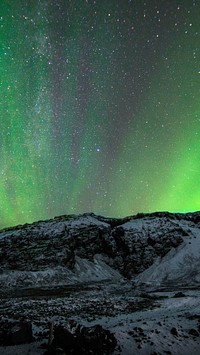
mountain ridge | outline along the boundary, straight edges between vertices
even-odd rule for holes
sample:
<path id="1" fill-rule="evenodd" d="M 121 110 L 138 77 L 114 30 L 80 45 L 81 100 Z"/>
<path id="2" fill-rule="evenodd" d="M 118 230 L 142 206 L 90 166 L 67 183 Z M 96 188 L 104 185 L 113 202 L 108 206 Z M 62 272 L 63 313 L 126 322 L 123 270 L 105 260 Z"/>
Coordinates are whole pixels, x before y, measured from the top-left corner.
<path id="1" fill-rule="evenodd" d="M 188 220 L 192 219 L 196 217 L 200 222 L 200 211 L 188 212 L 175 212 L 161 211 L 157 211 L 155 212 L 145 212 L 147 213 L 139 212 L 135 215 L 131 215 L 123 217 L 109 217 L 91 212 L 87 212 L 78 214 L 69 214 L 59 215 L 52 218 L 46 219 L 37 220 L 29 223 L 19 224 L 12 226 L 4 227 L 0 229 L 0 233 L 14 230 L 19 229 L 24 229 L 32 225 L 35 225 L 41 222 L 48 222 L 56 220 L 62 220 L 66 218 L 69 219 L 73 219 L 78 217 L 87 216 L 93 216 L 100 220 L 110 221 L 110 223 L 116 224 L 116 225 L 125 223 L 125 222 L 130 220 L 133 219 L 138 219 L 148 217 L 169 217 L 173 219 L 184 219 Z M 181 218 L 184 217 L 186 218 Z"/>
<path id="2" fill-rule="evenodd" d="M 151 277 L 138 276 L 154 265 L 159 259 L 161 264 L 164 257 L 172 250 L 180 254 L 179 249 L 183 247 L 188 249 L 186 254 L 194 252 L 188 241 L 190 238 L 198 251 L 199 245 L 195 240 L 199 240 L 200 212 L 182 213 L 157 212 L 145 214 L 141 213 L 136 215 L 122 218 L 111 218 L 88 213 L 77 215 L 62 215 L 49 220 L 41 221 L 10 228 L 0 231 L 0 284 L 3 289 L 8 287 L 32 287 L 35 283 L 39 286 L 67 284 L 82 282 L 94 282 L 107 279 L 120 278 L 142 280 L 146 283 Z M 195 261 L 198 258 L 195 251 Z"/>

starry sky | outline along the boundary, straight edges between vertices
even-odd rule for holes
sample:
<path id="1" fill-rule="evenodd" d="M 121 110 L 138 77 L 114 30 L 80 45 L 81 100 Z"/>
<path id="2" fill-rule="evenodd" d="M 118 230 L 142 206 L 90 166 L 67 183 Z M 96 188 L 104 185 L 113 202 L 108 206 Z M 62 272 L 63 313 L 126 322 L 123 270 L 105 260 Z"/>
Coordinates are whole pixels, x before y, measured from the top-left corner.
<path id="1" fill-rule="evenodd" d="M 0 228 L 53 217 L 62 214 L 74 214 L 88 212 L 118 217 L 144 212 L 163 211 L 180 212 L 200 210 L 200 15 L 200 2 L 196 0 L 162 0 L 158 1 L 148 0 L 1 0 L 0 5 L 0 192 Z"/>

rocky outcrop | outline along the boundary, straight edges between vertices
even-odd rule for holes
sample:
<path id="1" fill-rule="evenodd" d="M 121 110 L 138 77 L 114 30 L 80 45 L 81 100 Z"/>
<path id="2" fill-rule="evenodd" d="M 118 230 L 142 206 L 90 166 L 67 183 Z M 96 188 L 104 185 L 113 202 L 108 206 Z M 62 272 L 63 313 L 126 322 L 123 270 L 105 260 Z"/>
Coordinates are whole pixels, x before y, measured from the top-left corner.
<path id="1" fill-rule="evenodd" d="M 31 322 L 25 321 L 20 321 L 18 322 L 11 322 L 1 323 L 0 330 L 0 345 L 8 345 L 6 346 L 17 345 L 27 343 L 29 343 L 33 341 L 32 329 L 32 325 Z"/>
<path id="2" fill-rule="evenodd" d="M 110 225 L 97 221 L 94 217 L 87 216 L 87 217 L 62 220 L 56 220 L 43 222 L 39 222 L 21 229 L 11 231 L 4 234 L 2 238 L 0 237 L 0 266 L 1 270 L 29 270 L 34 271 L 43 270 L 50 267 L 63 266 L 72 269 L 75 263 L 75 256 L 82 257 L 91 260 L 95 254 L 100 253 L 106 248 L 106 245 L 103 246 L 103 242 L 110 233 Z"/>
<path id="3" fill-rule="evenodd" d="M 118 256 L 115 261 L 117 267 L 125 277 L 130 278 L 148 268 L 155 260 L 159 256 L 163 257 L 165 255 L 173 248 L 177 247 L 183 242 L 183 238 L 187 235 L 186 231 L 182 229 L 179 225 L 164 217 L 164 218 L 143 219 L 135 221 L 130 221 L 119 227 L 116 227 L 112 232 L 112 237 L 114 238 L 116 247 L 116 252 Z"/>
<path id="4" fill-rule="evenodd" d="M 75 216 L 63 216 L 47 221 L 41 221 L 28 225 L 7 229 L 0 232 L 0 286 L 4 287 L 9 284 L 11 288 L 15 276 L 15 286 L 26 287 L 35 283 L 36 279 L 40 279 L 40 285 L 48 283 L 54 284 L 67 283 L 78 281 L 78 274 L 82 275 L 82 281 L 97 280 L 99 274 L 102 279 L 117 277 L 116 272 L 120 273 L 122 277 L 131 278 L 149 268 L 158 257 L 162 258 L 171 250 L 178 247 L 190 234 L 190 227 L 199 228 L 200 213 L 180 214 L 174 214 L 162 212 L 151 214 L 139 214 L 135 216 L 120 219 L 108 218 L 91 214 L 86 214 Z"/>
<path id="5" fill-rule="evenodd" d="M 116 347 L 117 346 L 117 342 L 114 336 L 110 331 L 105 329 L 100 325 L 96 325 L 92 327 L 86 327 L 81 325 L 74 320 L 70 320 L 65 326 L 61 325 L 57 325 L 53 330 L 53 339 L 50 343 L 48 354 L 56 354 L 57 349 L 61 349 L 67 352 L 75 354 L 111 354 Z"/>

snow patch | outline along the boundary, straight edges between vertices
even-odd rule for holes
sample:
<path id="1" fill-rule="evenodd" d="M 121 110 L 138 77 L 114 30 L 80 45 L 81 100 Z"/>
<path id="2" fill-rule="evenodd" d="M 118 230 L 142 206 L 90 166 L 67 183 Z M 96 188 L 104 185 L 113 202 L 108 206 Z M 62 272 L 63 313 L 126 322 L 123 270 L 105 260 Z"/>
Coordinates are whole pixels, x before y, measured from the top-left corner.
<path id="1" fill-rule="evenodd" d="M 137 276 L 134 280 L 136 284 L 140 284 L 144 283 L 154 285 L 166 285 L 169 283 L 173 283 L 177 282 L 180 284 L 186 284 L 194 285 L 200 283 L 200 230 L 194 227 L 191 231 L 192 233 L 190 237 L 186 237 L 183 242 L 180 246 L 176 248 L 172 248 L 163 258 L 157 258 L 153 265 L 146 270 L 142 273 Z"/>

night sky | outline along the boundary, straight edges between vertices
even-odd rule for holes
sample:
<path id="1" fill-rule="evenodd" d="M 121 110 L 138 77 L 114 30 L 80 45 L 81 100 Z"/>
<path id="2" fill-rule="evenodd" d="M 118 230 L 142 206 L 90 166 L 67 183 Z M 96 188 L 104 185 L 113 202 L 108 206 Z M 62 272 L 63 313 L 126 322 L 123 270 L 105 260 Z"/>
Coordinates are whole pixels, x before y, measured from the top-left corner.
<path id="1" fill-rule="evenodd" d="M 167 210 L 173 212 L 200 210 L 200 2 L 193 0 L 182 1 L 174 0 L 95 0 L 0 0 L 0 160 L 0 227 L 46 219 L 62 214 L 74 214 L 88 212 L 118 217 L 143 212 Z"/>

